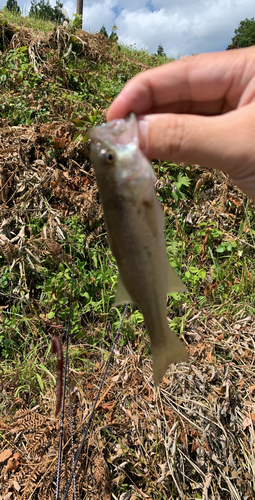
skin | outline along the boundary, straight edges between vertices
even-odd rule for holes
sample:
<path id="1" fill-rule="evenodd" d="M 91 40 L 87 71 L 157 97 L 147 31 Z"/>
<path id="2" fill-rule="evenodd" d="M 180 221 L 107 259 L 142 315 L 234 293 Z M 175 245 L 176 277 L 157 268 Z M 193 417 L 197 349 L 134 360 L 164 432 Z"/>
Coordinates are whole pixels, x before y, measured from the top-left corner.
<path id="1" fill-rule="evenodd" d="M 126 117 L 132 110 L 138 117 L 140 147 L 148 158 L 158 158 L 203 165 L 221 170 L 228 174 L 243 192 L 255 201 L 255 46 L 243 49 L 213 53 L 202 54 L 184 58 L 141 73 L 129 81 L 107 111 L 107 121 Z"/>

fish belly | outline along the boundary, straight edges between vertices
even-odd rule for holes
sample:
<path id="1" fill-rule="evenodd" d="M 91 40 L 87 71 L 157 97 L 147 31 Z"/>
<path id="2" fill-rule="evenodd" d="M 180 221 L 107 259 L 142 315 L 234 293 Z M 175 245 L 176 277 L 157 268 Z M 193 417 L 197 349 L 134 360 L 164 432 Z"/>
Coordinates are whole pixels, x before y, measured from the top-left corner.
<path id="1" fill-rule="evenodd" d="M 121 279 L 133 303 L 137 305 L 142 313 L 150 336 L 153 360 L 153 368 L 155 384 L 159 383 L 169 364 L 187 360 L 187 352 L 180 340 L 168 327 L 166 309 L 166 298 L 168 290 L 168 264 L 166 254 L 163 229 L 164 224 L 162 211 L 155 196 L 155 201 L 153 205 L 128 203 L 115 199 L 114 206 L 109 206 L 105 213 L 111 247 L 117 262 Z"/>

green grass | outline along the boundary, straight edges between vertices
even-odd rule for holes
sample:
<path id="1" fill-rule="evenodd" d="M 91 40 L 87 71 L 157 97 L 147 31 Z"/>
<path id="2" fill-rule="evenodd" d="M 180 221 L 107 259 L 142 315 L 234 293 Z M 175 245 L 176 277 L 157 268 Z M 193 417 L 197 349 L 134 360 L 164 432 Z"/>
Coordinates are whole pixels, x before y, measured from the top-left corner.
<path id="1" fill-rule="evenodd" d="M 129 47 L 115 43 L 110 44 L 108 51 L 114 64 L 102 61 L 98 64 L 82 55 L 82 43 L 75 37 L 75 33 L 71 33 L 72 41 L 72 51 L 69 57 L 64 60 L 61 56 L 68 50 L 63 38 L 62 42 L 62 51 L 57 59 L 52 54 L 57 48 L 53 41 L 53 50 L 41 45 L 31 60 L 25 35 L 21 33 L 21 46 L 2 51 L 0 58 L 1 65 L 0 74 L 0 86 L 3 90 L 0 100 L 1 117 L 6 119 L 11 126 L 20 123 L 25 125 L 50 121 L 61 114 L 62 119 L 70 119 L 84 115 L 85 102 L 90 104 L 95 110 L 108 107 L 110 102 L 116 97 L 125 83 L 141 70 L 140 63 L 149 67 L 155 66 L 173 60 L 163 56 L 157 56 L 149 53 L 144 49 L 138 50 L 133 46 Z M 4 9 L 2 13 L 3 20 L 8 28 L 14 33 L 19 31 L 21 26 L 32 28 L 35 33 L 39 31 L 43 41 L 54 28 L 54 23 L 15 14 Z"/>
<path id="2" fill-rule="evenodd" d="M 32 346 L 35 358 L 40 347 L 35 339 L 42 339 L 47 342 L 45 327 L 52 325 L 63 328 L 69 313 L 69 301 L 72 290 L 72 301 L 70 314 L 72 339 L 86 340 L 88 345 L 106 347 L 111 344 L 113 334 L 119 324 L 120 310 L 112 307 L 116 290 L 118 273 L 116 264 L 103 235 L 96 244 L 90 245 L 86 244 L 86 229 L 80 218 L 71 218 L 63 220 L 66 239 L 63 250 L 74 259 L 74 264 L 60 261 L 56 263 L 48 255 L 42 259 L 40 264 L 34 261 L 35 269 L 29 269 L 23 260 L 23 291 L 21 295 L 25 296 L 29 289 L 35 298 L 34 303 L 14 301 L 12 306 L 4 308 L 1 313 L 0 344 L 2 358 L 11 360 L 20 355 L 25 359 Z M 168 309 L 174 330 L 181 335 L 185 325 L 195 311 L 202 309 L 207 310 L 217 317 L 225 316 L 230 320 L 241 308 L 245 308 L 248 314 L 254 314 L 255 297 L 254 292 L 255 279 L 253 238 L 254 214 L 249 205 L 232 227 L 228 227 L 227 231 L 215 221 L 200 222 L 191 230 L 190 225 L 185 219 L 185 213 L 181 215 L 180 204 L 192 197 L 192 192 L 187 193 L 187 179 L 192 183 L 192 178 L 188 169 L 186 174 L 181 174 L 185 181 L 179 188 L 179 198 L 171 200 L 171 215 L 166 214 L 166 238 L 167 254 L 171 264 L 181 276 L 188 290 L 185 294 L 173 293 L 168 300 Z M 122 344 L 130 340 L 134 346 L 143 322 L 143 317 L 139 311 L 132 311 L 124 321 Z M 10 274 L 8 266 L 1 262 L 0 280 L 2 293 L 8 298 L 9 291 L 19 286 L 20 274 L 18 267 L 14 267 Z M 40 219 L 33 218 L 28 224 L 35 237 L 40 233 L 42 226 Z M 164 205 L 169 199 L 169 192 L 160 190 L 160 196 Z M 201 252 L 206 236 L 207 242 L 201 263 Z M 27 379 L 27 390 L 30 391 L 31 380 L 35 380 L 33 376 Z M 22 391 L 26 387 L 23 376 Z M 175 164 L 176 173 L 172 177 L 179 175 Z"/>
<path id="3" fill-rule="evenodd" d="M 173 57 L 161 56 L 157 56 L 159 55 L 149 53 L 149 51 L 145 49 L 137 49 L 136 44 L 130 45 L 128 46 L 124 44 L 120 43 L 119 46 L 120 44 L 121 53 L 125 54 L 130 60 L 134 59 L 150 67 L 152 67 L 167 63 L 168 62 L 172 61 L 175 59 Z"/>
<path id="4" fill-rule="evenodd" d="M 48 33 L 52 31 L 55 25 L 53 22 L 45 20 L 29 17 L 21 12 L 20 14 L 15 13 L 10 11 L 5 8 L 1 12 L 2 18 L 4 22 L 5 20 L 8 24 L 12 24 L 18 26 L 23 26 L 27 28 L 31 29 L 36 32 L 41 32 Z"/>

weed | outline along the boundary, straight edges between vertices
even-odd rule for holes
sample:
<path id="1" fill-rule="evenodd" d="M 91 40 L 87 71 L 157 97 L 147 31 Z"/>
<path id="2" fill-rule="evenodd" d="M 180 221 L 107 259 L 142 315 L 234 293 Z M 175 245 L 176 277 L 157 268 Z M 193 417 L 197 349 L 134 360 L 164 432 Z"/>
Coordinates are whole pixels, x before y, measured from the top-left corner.
<path id="1" fill-rule="evenodd" d="M 154 165 L 154 168 L 157 174 L 158 178 L 158 185 L 157 189 L 158 193 L 158 198 L 162 203 L 166 202 L 171 196 L 176 203 L 179 199 L 185 200 L 188 194 L 188 190 L 186 189 L 190 187 L 191 179 L 187 176 L 188 168 L 185 173 L 185 174 L 181 171 L 179 165 L 174 163 L 162 162 L 162 163 Z"/>
<path id="2" fill-rule="evenodd" d="M 6 21 L 8 23 L 20 26 L 24 26 L 28 28 L 32 28 L 35 32 L 39 31 L 50 32 L 54 29 L 54 23 L 50 21 L 47 21 L 40 19 L 28 17 L 27 13 L 25 10 L 21 13 L 17 13 L 10 11 L 3 7 L 2 15 L 3 17 L 3 21 Z"/>
<path id="3" fill-rule="evenodd" d="M 72 33 L 75 33 L 77 30 L 82 28 L 82 16 L 78 14 L 73 14 L 74 20 L 70 22 L 70 28 Z"/>
<path id="4" fill-rule="evenodd" d="M 155 54 L 151 54 L 145 49 L 137 49 L 136 45 L 135 43 L 128 46 L 120 43 L 121 52 L 127 56 L 129 60 L 134 61 L 132 60 L 136 60 L 150 67 L 154 67 L 174 60 L 174 58 L 172 57 L 163 56 L 159 56 Z"/>

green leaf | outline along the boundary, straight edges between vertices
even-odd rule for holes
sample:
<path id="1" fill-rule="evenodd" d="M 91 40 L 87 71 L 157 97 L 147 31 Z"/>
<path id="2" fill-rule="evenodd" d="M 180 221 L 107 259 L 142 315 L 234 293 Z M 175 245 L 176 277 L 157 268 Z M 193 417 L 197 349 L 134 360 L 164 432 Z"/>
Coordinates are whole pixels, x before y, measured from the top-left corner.
<path id="1" fill-rule="evenodd" d="M 73 140 L 73 142 L 77 142 L 82 138 L 82 134 L 78 133 L 79 134 L 76 134 Z"/>
<path id="2" fill-rule="evenodd" d="M 88 333 L 84 330 L 82 330 L 80 331 L 76 334 L 77 339 L 78 338 L 79 339 L 84 338 L 87 334 Z"/>
<path id="3" fill-rule="evenodd" d="M 82 143 L 86 142 L 86 140 L 87 142 L 89 138 L 88 131 L 84 136 L 81 142 Z"/>
<path id="4" fill-rule="evenodd" d="M 36 377 L 41 390 L 43 390 L 44 386 L 41 376 L 37 373 L 36 372 Z"/>
<path id="5" fill-rule="evenodd" d="M 37 365 L 38 367 L 39 368 L 49 376 L 52 377 L 52 373 L 42 364 Z"/>
<path id="6" fill-rule="evenodd" d="M 175 191 L 172 191 L 172 195 L 175 201 L 178 201 L 178 196 Z"/>
<path id="7" fill-rule="evenodd" d="M 200 271 L 199 269 L 198 276 L 203 280 L 204 280 L 206 276 L 206 271 L 205 269 L 201 269 Z"/>
<path id="8" fill-rule="evenodd" d="M 50 311 L 47 315 L 48 319 L 51 319 L 55 317 L 55 312 L 54 311 Z"/>
<path id="9" fill-rule="evenodd" d="M 89 118 L 85 117 L 81 118 L 83 119 L 73 119 L 71 120 L 78 129 L 84 129 L 84 128 L 87 124 L 87 122 L 90 122 Z"/>
<path id="10" fill-rule="evenodd" d="M 198 273 L 199 269 L 197 267 L 193 266 L 189 266 L 189 269 L 190 273 L 194 274 Z"/>
<path id="11" fill-rule="evenodd" d="M 223 253 L 225 250 L 225 245 L 221 244 L 217 246 L 216 251 L 219 253 Z"/>
<path id="12" fill-rule="evenodd" d="M 190 185 L 190 179 L 186 176 L 182 176 L 182 174 L 179 174 L 178 177 L 178 182 L 180 185 L 180 187 L 183 186 L 189 187 Z"/>
<path id="13" fill-rule="evenodd" d="M 180 293 L 178 292 L 173 292 L 170 294 L 171 296 L 174 300 L 178 300 L 180 296 Z"/>

